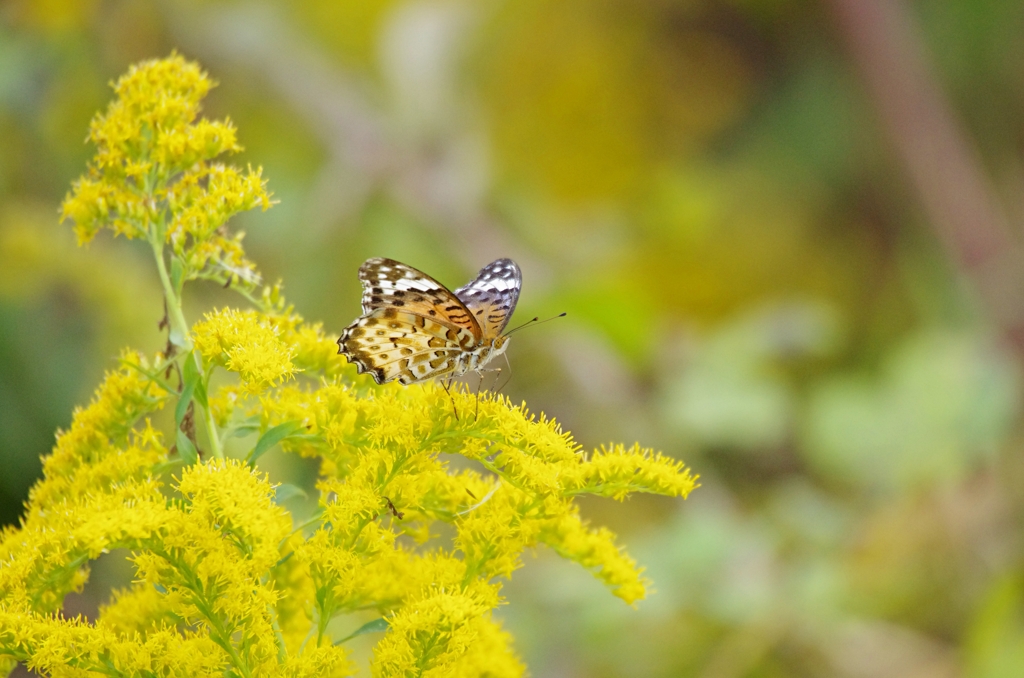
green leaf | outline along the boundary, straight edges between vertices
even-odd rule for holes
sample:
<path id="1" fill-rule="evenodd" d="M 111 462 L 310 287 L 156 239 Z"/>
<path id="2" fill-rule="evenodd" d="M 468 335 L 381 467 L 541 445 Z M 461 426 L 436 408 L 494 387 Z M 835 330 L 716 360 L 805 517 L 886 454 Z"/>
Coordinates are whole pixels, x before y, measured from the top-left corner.
<path id="1" fill-rule="evenodd" d="M 194 396 L 196 400 L 204 409 L 208 409 L 208 404 L 206 384 L 206 379 L 200 371 L 198 364 L 199 357 L 194 352 L 186 356 L 183 368 L 183 378 L 186 383 L 195 381 Z"/>
<path id="2" fill-rule="evenodd" d="M 300 496 L 304 498 L 308 497 L 306 491 L 296 485 L 288 484 L 281 484 L 275 488 L 274 502 L 280 504 L 283 502 L 295 497 Z"/>
<path id="3" fill-rule="evenodd" d="M 241 438 L 257 432 L 259 431 L 259 425 L 242 424 L 232 429 L 231 436 Z"/>
<path id="4" fill-rule="evenodd" d="M 182 348 L 186 348 L 186 341 L 182 332 L 177 328 L 171 327 L 169 334 L 169 339 L 172 344 L 177 347 Z"/>
<path id="5" fill-rule="evenodd" d="M 348 636 L 334 643 L 335 647 L 357 636 L 369 633 L 386 631 L 389 627 L 389 623 L 386 618 L 381 617 L 365 624 L 360 627 L 354 632 Z"/>
<path id="6" fill-rule="evenodd" d="M 184 458 L 178 457 L 180 458 L 174 458 L 155 464 L 152 468 L 153 474 L 158 475 L 185 463 Z"/>
<path id="7" fill-rule="evenodd" d="M 183 285 L 184 271 L 184 267 L 180 259 L 176 256 L 171 255 L 171 273 L 170 271 L 172 287 L 176 293 L 180 294 Z"/>
<path id="8" fill-rule="evenodd" d="M 180 427 L 187 413 L 197 382 L 195 381 L 189 381 L 186 379 L 175 410 L 175 417 L 176 425 Z"/>
<path id="9" fill-rule="evenodd" d="M 237 437 L 242 437 L 257 432 L 260 427 L 260 419 L 259 415 L 253 415 L 232 426 L 230 429 L 230 436 Z"/>
<path id="10" fill-rule="evenodd" d="M 198 454 L 195 447 L 184 431 L 178 429 L 176 436 L 176 444 L 178 453 L 188 466 L 194 464 L 198 461 Z"/>
<path id="11" fill-rule="evenodd" d="M 247 460 L 250 465 L 254 465 L 257 459 L 278 443 L 289 437 L 293 436 L 305 430 L 300 422 L 287 422 L 269 429 L 263 433 L 250 453 Z"/>

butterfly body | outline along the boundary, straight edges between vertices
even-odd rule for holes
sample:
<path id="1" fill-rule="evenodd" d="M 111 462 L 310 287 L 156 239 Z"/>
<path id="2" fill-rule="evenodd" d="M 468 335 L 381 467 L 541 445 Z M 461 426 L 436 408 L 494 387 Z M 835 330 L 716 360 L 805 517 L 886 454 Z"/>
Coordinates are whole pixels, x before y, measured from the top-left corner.
<path id="1" fill-rule="evenodd" d="M 521 274 L 517 265 L 509 259 L 500 259 L 483 268 L 476 278 L 454 292 L 418 270 L 390 259 L 375 258 L 367 261 L 358 269 L 363 288 L 363 315 L 346 328 L 338 340 L 339 351 L 363 373 L 369 373 L 378 384 L 395 380 L 408 384 L 435 378 L 455 378 L 472 371 L 480 371 L 507 348 L 508 337 L 501 334 L 515 307 L 521 285 Z"/>
<path id="2" fill-rule="evenodd" d="M 459 356 L 453 376 L 462 376 L 468 372 L 479 371 L 490 361 L 494 358 L 504 353 L 507 347 L 507 337 L 501 336 L 494 339 L 491 343 L 480 346 L 469 352 Z"/>

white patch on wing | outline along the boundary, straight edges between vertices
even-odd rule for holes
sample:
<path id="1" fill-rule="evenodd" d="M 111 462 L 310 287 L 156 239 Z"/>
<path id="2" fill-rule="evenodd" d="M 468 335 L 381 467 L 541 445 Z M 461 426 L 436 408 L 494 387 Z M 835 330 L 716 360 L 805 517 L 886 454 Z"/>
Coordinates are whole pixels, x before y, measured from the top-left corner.
<path id="1" fill-rule="evenodd" d="M 425 281 L 421 280 L 406 278 L 405 278 L 394 281 L 393 287 L 398 290 L 404 291 L 417 290 L 417 291 L 430 292 L 437 290 L 437 287 Z"/>
<path id="2" fill-rule="evenodd" d="M 484 336 L 497 336 L 504 329 L 516 306 L 521 285 L 521 274 L 517 265 L 511 259 L 499 259 L 481 269 L 476 278 L 460 288 L 456 289 L 454 293 L 480 321 Z"/>

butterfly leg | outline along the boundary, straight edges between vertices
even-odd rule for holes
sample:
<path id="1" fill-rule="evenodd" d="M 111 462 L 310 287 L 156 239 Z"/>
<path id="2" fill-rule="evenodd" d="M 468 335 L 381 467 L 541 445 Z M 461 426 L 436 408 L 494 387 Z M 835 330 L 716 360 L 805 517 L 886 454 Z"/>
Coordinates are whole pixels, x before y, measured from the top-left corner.
<path id="1" fill-rule="evenodd" d="M 454 378 L 450 377 L 446 380 L 442 379 L 441 384 L 451 400 L 453 407 L 453 412 L 455 417 L 458 422 L 459 416 L 457 410 L 456 404 L 450 390 L 450 386 Z"/>
<path id="2" fill-rule="evenodd" d="M 480 393 L 482 386 L 484 376 L 482 371 L 478 371 L 478 385 L 476 391 L 476 397 L 475 410 L 474 421 L 478 420 L 479 410 Z"/>
<path id="3" fill-rule="evenodd" d="M 501 386 L 494 391 L 495 395 L 499 394 L 508 384 L 511 380 L 511 372 L 512 374 L 511 365 L 507 356 L 503 354 L 503 358 L 504 356 L 508 367 L 508 376 L 506 380 L 501 384 Z M 500 376 L 502 369 L 499 367 L 496 371 L 500 374 L 496 375 L 495 385 L 497 385 L 497 381 Z"/>

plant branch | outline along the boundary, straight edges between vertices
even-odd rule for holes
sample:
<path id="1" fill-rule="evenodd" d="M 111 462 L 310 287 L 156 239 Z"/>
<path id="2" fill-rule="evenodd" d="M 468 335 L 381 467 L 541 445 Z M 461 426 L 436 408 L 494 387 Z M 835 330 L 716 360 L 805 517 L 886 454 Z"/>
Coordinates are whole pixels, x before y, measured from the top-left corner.
<path id="1" fill-rule="evenodd" d="M 157 227 L 149 239 L 155 258 L 160 279 L 164 292 L 170 326 L 170 334 L 171 342 L 191 354 L 191 358 L 194 362 L 201 375 L 203 370 L 200 357 L 192 350 L 192 344 L 189 334 L 189 327 L 181 307 L 181 300 L 176 291 L 168 273 L 163 251 L 163 227 Z M 210 447 L 215 458 L 224 459 L 224 453 L 217 427 L 212 412 L 207 408 L 203 408 Z"/>
<path id="2" fill-rule="evenodd" d="M 192 346 L 188 330 L 188 325 L 183 313 L 180 299 L 175 291 L 167 269 L 163 251 L 163 239 L 162 228 L 158 228 L 156 233 L 149 238 L 156 262 L 159 276 L 164 292 L 170 326 L 170 334 L 172 343 L 187 351 L 191 351 Z"/>
<path id="3" fill-rule="evenodd" d="M 873 104 L 921 201 L 928 223 L 956 266 L 971 283 L 996 324 L 1018 353 L 1024 353 L 1024 247 L 1009 226 L 1009 221 L 983 169 L 979 155 L 961 125 L 929 63 L 927 50 L 904 0 L 831 0 L 840 30 L 845 35 L 851 55 L 861 71 Z"/>

